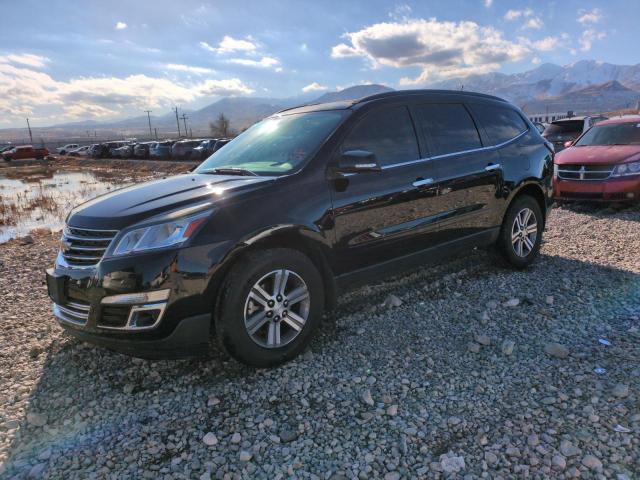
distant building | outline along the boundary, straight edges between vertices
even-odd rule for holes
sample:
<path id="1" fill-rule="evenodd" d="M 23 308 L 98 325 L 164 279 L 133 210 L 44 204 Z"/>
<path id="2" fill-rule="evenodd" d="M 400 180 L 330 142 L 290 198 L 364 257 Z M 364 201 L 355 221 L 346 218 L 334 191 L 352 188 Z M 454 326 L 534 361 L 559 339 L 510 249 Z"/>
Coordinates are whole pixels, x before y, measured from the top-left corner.
<path id="1" fill-rule="evenodd" d="M 573 116 L 573 112 L 546 112 L 548 113 L 543 113 L 529 114 L 527 115 L 529 119 L 533 122 L 546 123 L 550 123 L 557 120 Z"/>

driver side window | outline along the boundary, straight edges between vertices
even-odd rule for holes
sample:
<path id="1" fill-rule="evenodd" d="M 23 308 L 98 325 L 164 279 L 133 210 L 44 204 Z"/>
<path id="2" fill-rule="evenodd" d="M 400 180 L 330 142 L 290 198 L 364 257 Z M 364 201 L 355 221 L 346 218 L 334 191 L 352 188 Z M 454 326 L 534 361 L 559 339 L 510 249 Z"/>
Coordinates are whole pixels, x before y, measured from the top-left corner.
<path id="1" fill-rule="evenodd" d="M 381 166 L 389 165 L 419 159 L 419 153 L 416 135 L 407 108 L 402 106 L 384 107 L 368 113 L 354 128 L 344 140 L 341 149 L 342 153 L 352 150 L 364 150 L 372 152 Z"/>

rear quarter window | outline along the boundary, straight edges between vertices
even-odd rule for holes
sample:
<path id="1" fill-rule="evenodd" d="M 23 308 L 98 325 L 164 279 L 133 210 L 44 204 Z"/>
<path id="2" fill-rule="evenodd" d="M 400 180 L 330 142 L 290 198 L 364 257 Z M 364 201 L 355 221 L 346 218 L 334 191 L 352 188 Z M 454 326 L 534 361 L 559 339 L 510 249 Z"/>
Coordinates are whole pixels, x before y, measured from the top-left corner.
<path id="1" fill-rule="evenodd" d="M 527 125 L 521 116 L 513 109 L 490 105 L 483 105 L 475 104 L 472 108 L 475 115 L 487 134 L 491 145 L 495 145 L 503 143 L 516 137 L 528 129 Z"/>

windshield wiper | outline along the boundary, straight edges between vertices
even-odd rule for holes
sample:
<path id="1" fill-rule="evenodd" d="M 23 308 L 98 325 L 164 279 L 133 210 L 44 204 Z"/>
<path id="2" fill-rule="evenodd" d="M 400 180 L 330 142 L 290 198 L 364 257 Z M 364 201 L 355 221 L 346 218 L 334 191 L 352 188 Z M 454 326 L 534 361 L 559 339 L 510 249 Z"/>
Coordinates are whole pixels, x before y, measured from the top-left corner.
<path id="1" fill-rule="evenodd" d="M 256 173 L 246 169 L 233 167 L 221 167 L 219 168 L 215 168 L 201 171 L 197 173 L 210 174 L 234 175 L 245 176 L 259 176 Z"/>

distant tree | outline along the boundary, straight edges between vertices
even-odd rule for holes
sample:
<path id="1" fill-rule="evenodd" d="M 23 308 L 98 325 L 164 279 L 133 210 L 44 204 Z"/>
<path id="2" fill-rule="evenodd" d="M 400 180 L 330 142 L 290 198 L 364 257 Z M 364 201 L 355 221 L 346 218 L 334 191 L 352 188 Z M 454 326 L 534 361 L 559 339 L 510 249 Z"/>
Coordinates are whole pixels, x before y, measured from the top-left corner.
<path id="1" fill-rule="evenodd" d="M 209 123 L 209 125 L 212 136 L 217 137 L 228 137 L 233 135 L 229 119 L 223 114 L 225 113 L 221 113 L 215 121 Z"/>

